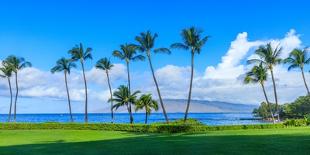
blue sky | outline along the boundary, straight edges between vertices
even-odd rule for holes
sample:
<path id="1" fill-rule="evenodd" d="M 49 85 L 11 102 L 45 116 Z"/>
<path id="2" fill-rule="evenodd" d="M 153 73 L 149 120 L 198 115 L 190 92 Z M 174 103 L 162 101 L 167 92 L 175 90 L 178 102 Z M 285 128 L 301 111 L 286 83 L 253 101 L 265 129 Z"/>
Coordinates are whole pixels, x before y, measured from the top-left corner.
<path id="1" fill-rule="evenodd" d="M 247 40 L 251 41 L 277 39 L 282 40 L 292 28 L 296 32 L 295 36 L 303 43 L 297 45 L 304 46 L 310 45 L 310 22 L 309 18 L 310 10 L 308 1 L 296 0 L 292 2 L 263 0 L 251 1 L 242 0 L 228 1 L 220 0 L 216 1 L 190 0 L 168 1 L 161 0 L 153 1 L 140 1 L 136 0 L 124 1 L 107 1 L 83 0 L 65 1 L 57 0 L 49 1 L 31 0 L 25 1 L 5 0 L 0 2 L 0 60 L 11 54 L 22 56 L 33 63 L 34 68 L 44 73 L 49 71 L 59 57 L 68 56 L 67 51 L 76 44 L 82 42 L 85 46 L 92 47 L 94 60 L 87 63 L 87 69 L 91 70 L 97 59 L 109 56 L 114 63 L 123 63 L 110 55 L 112 51 L 119 48 L 120 43 L 134 43 L 134 37 L 143 31 L 150 30 L 159 34 L 156 47 L 167 47 L 172 43 L 181 41 L 180 32 L 184 27 L 195 26 L 204 30 L 204 35 L 212 36 L 196 60 L 196 73 L 202 77 L 208 66 L 217 66 L 230 48 L 232 43 L 240 33 L 247 32 Z M 190 64 L 189 52 L 174 50 L 171 55 L 157 55 L 153 58 L 155 67 L 158 71 L 163 68 L 176 69 L 168 65 L 173 65 L 180 71 L 187 71 L 186 67 Z M 149 73 L 149 65 L 144 62 L 136 62 L 132 64 L 132 69 L 134 78 L 139 79 L 146 83 L 150 82 L 144 75 Z M 212 98 L 206 93 L 207 98 L 196 97 L 203 99 L 230 101 L 226 97 Z M 242 98 L 231 101 L 240 102 Z M 40 100 L 30 95 L 33 100 Z M 27 102 L 33 102 L 28 97 Z M 92 86 L 97 87 L 95 81 Z M 220 93 L 220 89 L 213 91 Z M 187 97 L 180 95 L 180 99 Z M 3 101 L 8 98 L 2 97 Z M 119 81 L 115 86 L 123 81 Z M 140 84 L 136 84 L 138 89 Z"/>
<path id="2" fill-rule="evenodd" d="M 157 46 L 168 46 L 172 43 L 180 40 L 180 29 L 194 25 L 204 29 L 206 34 L 212 37 L 205 47 L 202 53 L 197 59 L 197 69 L 202 70 L 208 65 L 214 65 L 218 63 L 221 57 L 229 47 L 230 41 L 234 39 L 237 33 L 246 31 L 251 35 L 250 39 L 277 37 L 283 36 L 289 29 L 294 28 L 301 34 L 306 34 L 301 37 L 304 42 L 310 43 L 310 29 L 309 11 L 307 1 L 282 2 L 276 1 L 245 1 L 241 0 L 237 1 L 198 1 L 182 0 L 177 2 L 173 1 L 140 1 L 136 0 L 124 1 L 99 1 L 89 0 L 61 1 L 57 0 L 49 1 L 36 1 L 32 0 L 24 1 L 19 1 L 11 0 L 9 1 L 2 1 L 0 7 L 0 34 L 1 50 L 0 57 L 3 58 L 10 54 L 14 54 L 23 56 L 30 60 L 37 67 L 46 70 L 50 69 L 56 59 L 67 55 L 67 51 L 75 44 L 81 42 L 94 49 L 93 55 L 95 59 L 102 57 L 111 55 L 111 51 L 118 48 L 119 44 L 133 41 L 134 36 L 145 30 L 150 30 L 159 34 L 158 42 Z M 158 56 L 156 63 L 156 67 L 161 67 L 167 64 L 188 65 L 188 52 L 184 52 L 174 51 L 172 56 Z M 148 66 L 137 63 L 134 68 L 138 70 L 146 70 Z"/>

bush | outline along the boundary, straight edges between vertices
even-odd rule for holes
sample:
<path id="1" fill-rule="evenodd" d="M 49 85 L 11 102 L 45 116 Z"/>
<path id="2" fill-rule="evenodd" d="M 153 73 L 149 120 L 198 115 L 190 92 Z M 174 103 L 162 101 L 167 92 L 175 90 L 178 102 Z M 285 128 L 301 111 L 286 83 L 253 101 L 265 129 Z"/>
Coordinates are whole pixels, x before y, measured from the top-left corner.
<path id="1" fill-rule="evenodd" d="M 286 126 L 294 126 L 295 127 L 306 126 L 310 125 L 310 123 L 308 119 L 291 119 L 284 121 L 283 125 L 284 124 Z"/>

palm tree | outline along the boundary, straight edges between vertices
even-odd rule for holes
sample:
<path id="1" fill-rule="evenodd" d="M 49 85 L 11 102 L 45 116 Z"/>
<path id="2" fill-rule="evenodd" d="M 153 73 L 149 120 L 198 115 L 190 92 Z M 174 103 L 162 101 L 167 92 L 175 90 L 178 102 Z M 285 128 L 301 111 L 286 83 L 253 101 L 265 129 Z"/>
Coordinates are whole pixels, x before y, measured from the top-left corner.
<path id="1" fill-rule="evenodd" d="M 303 49 L 295 49 L 290 53 L 289 57 L 284 60 L 285 63 L 289 63 L 291 65 L 288 68 L 288 70 L 290 70 L 294 68 L 300 68 L 302 75 L 303 80 L 307 91 L 307 94 L 310 95 L 309 88 L 308 90 L 308 85 L 307 85 L 304 73 L 304 68 L 305 64 L 309 64 L 310 63 L 310 59 L 307 54 L 308 50 L 307 48 Z"/>
<path id="2" fill-rule="evenodd" d="M 273 112 L 271 105 L 268 99 L 264 84 L 267 79 L 268 73 L 267 75 L 267 70 L 263 65 L 261 62 L 258 66 L 254 66 L 251 70 L 252 71 L 247 72 L 244 81 L 245 84 L 254 83 L 259 83 L 261 86 L 267 103 L 270 111 L 273 122 L 275 123 Z"/>
<path id="3" fill-rule="evenodd" d="M 16 118 L 17 104 L 18 97 L 19 93 L 18 78 L 18 72 L 23 69 L 29 67 L 33 66 L 32 65 L 31 63 L 27 61 L 23 58 L 21 57 L 17 57 L 13 55 L 12 55 L 8 57 L 4 60 L 4 64 L 5 63 L 11 67 L 12 67 L 12 71 L 15 73 L 15 77 L 16 93 L 14 107 L 14 122 L 16 122 Z"/>
<path id="4" fill-rule="evenodd" d="M 116 109 L 116 111 L 119 107 L 126 106 L 127 109 L 130 116 L 130 122 L 132 125 L 133 121 L 132 113 L 129 106 L 136 103 L 137 94 L 141 93 L 139 92 L 141 91 L 135 91 L 134 93 L 130 93 L 129 88 L 127 86 L 121 85 L 113 94 L 113 98 L 112 98 L 108 101 L 113 102 L 114 102 L 113 109 Z"/>
<path id="5" fill-rule="evenodd" d="M 140 109 L 145 109 L 145 124 L 147 124 L 148 119 L 148 115 L 150 115 L 153 108 L 156 111 L 158 111 L 158 105 L 157 101 L 152 99 L 152 95 L 150 94 L 145 94 L 143 95 L 139 98 L 139 99 L 136 104 L 136 111 L 138 111 Z"/>
<path id="6" fill-rule="evenodd" d="M 127 71 L 128 85 L 129 92 L 131 91 L 130 74 L 130 69 L 129 65 L 131 61 L 137 61 L 141 60 L 142 61 L 146 58 L 142 55 L 137 54 L 137 46 L 130 44 L 125 44 L 120 46 L 121 50 L 117 50 L 113 51 L 113 56 L 114 56 L 120 59 L 125 61 L 127 67 Z M 129 105 L 130 116 L 132 120 L 131 123 L 133 120 L 131 104 L 130 102 Z"/>
<path id="7" fill-rule="evenodd" d="M 261 63 L 265 66 L 270 70 L 273 84 L 273 87 L 275 99 L 278 118 L 279 121 L 280 119 L 279 112 L 279 108 L 278 101 L 277 92 L 274 75 L 273 70 L 274 66 L 278 64 L 282 61 L 280 57 L 282 49 L 281 47 L 277 46 L 274 50 L 274 47 L 273 49 L 271 43 L 266 44 L 268 45 L 260 46 L 255 52 L 255 54 L 259 56 L 259 59 L 254 59 L 248 60 L 249 65 L 250 64 L 253 63 Z"/>
<path id="8" fill-rule="evenodd" d="M 72 62 L 72 60 L 64 58 L 59 59 L 56 63 L 56 66 L 51 69 L 52 74 L 53 73 L 58 72 L 64 72 L 65 82 L 66 89 L 67 93 L 68 104 L 69 108 L 70 118 L 71 122 L 73 122 L 72 110 L 71 109 L 71 104 L 69 91 L 67 79 L 67 74 L 70 74 L 72 68 L 76 68 L 76 64 Z"/>
<path id="9" fill-rule="evenodd" d="M 88 98 L 87 83 L 86 79 L 85 70 L 84 64 L 86 60 L 91 59 L 92 59 L 92 55 L 91 54 L 92 48 L 86 48 L 85 53 L 84 50 L 82 43 L 79 44 L 81 45 L 77 45 L 70 50 L 69 49 L 69 54 L 71 54 L 72 60 L 76 61 L 80 61 L 82 69 L 84 82 L 85 92 L 85 121 L 87 124 L 88 120 Z"/>
<path id="10" fill-rule="evenodd" d="M 7 78 L 9 87 L 10 95 L 10 105 L 8 117 L 8 122 L 12 121 L 11 120 L 11 114 L 12 110 L 13 98 L 12 90 L 11 81 L 12 71 L 13 73 L 12 67 L 4 62 L 2 62 L 2 68 L 1 66 L 0 71 L 4 74 L 0 74 L 0 77 L 5 78 Z"/>
<path id="11" fill-rule="evenodd" d="M 108 58 L 103 58 L 99 60 L 98 61 L 96 64 L 96 68 L 105 71 L 107 78 L 108 85 L 110 93 L 110 99 L 114 98 L 113 97 L 111 85 L 110 81 L 109 72 L 112 69 L 113 65 Z M 113 108 L 113 100 L 111 100 L 111 112 L 112 124 L 114 119 Z"/>
<path id="12" fill-rule="evenodd" d="M 209 38 L 209 36 L 202 37 L 201 35 L 203 31 L 198 29 L 194 27 L 190 27 L 190 28 L 182 30 L 181 36 L 183 40 L 183 43 L 175 43 L 171 45 L 171 48 L 177 48 L 191 51 L 191 76 L 190 83 L 189 92 L 186 110 L 185 113 L 184 121 L 186 122 L 188 115 L 189 108 L 191 100 L 192 90 L 192 86 L 194 74 L 194 57 L 196 53 L 199 54 L 200 54 L 202 48 L 208 40 Z"/>
<path id="13" fill-rule="evenodd" d="M 141 34 L 140 32 L 140 36 L 136 36 L 135 40 L 139 43 L 138 48 L 141 52 L 146 53 L 146 55 L 148 59 L 152 74 L 153 78 L 157 91 L 159 98 L 159 99 L 163 112 L 165 118 L 167 123 L 169 123 L 169 121 L 164 105 L 159 88 L 158 83 L 155 76 L 153 67 L 151 59 L 151 52 L 154 52 L 155 54 L 160 52 L 163 53 L 169 54 L 171 53 L 169 49 L 167 48 L 158 48 L 153 50 L 155 42 L 155 40 L 158 36 L 155 32 L 154 36 L 150 31 L 145 32 L 147 33 L 142 32 Z"/>

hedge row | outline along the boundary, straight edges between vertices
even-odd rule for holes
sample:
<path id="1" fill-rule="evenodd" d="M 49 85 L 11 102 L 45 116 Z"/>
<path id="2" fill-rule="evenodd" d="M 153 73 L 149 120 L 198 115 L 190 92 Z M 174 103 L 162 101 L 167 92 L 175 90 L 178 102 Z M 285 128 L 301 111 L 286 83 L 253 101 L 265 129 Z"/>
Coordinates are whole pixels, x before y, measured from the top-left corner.
<path id="1" fill-rule="evenodd" d="M 0 124 L 0 130 L 33 130 L 50 129 L 73 130 L 94 130 L 117 131 L 137 132 L 148 133 L 185 133 L 183 132 L 190 133 L 196 133 L 209 131 L 228 130 L 252 129 L 262 129 L 279 128 L 283 128 L 287 126 L 282 123 L 276 124 L 270 124 L 248 125 L 241 125 L 221 126 L 217 126 L 195 125 L 191 125 L 167 124 L 153 124 L 149 125 L 137 124 L 132 125 L 130 124 L 82 124 L 76 123 L 72 124 L 66 123 L 37 123 L 39 124 L 32 123 L 6 123 L 4 124 Z"/>
<path id="2" fill-rule="evenodd" d="M 190 119 L 192 120 L 188 120 L 186 124 L 182 121 L 175 121 L 168 124 L 164 124 L 156 123 L 148 125 L 142 124 L 120 124 L 102 123 L 104 124 L 96 123 L 91 124 L 75 123 L 4 123 L 0 124 L 0 130 L 35 130 L 50 129 L 73 130 L 94 130 L 117 131 L 138 132 L 147 133 L 196 133 L 209 131 L 230 130 L 255 129 L 262 129 L 283 128 L 293 126 L 295 127 L 300 126 L 306 126 L 310 125 L 310 121 L 306 119 L 287 120 L 282 123 L 272 124 L 267 124 L 245 125 L 240 125 L 218 126 L 208 126 L 204 125 L 198 121 Z"/>

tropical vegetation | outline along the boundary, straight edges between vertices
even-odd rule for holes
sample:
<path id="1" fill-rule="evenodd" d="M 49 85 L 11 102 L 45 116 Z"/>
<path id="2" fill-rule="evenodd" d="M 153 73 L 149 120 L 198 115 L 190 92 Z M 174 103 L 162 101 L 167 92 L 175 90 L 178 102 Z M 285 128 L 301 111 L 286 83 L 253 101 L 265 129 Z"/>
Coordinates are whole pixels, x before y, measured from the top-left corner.
<path id="1" fill-rule="evenodd" d="M 51 69 L 52 74 L 53 73 L 58 72 L 63 72 L 64 74 L 65 83 L 67 94 L 68 104 L 70 117 L 70 121 L 72 122 L 74 121 L 73 118 L 71 104 L 70 95 L 68 85 L 67 75 L 71 73 L 71 69 L 74 68 L 76 68 L 76 64 L 74 62 L 73 63 L 71 59 L 62 58 L 60 59 L 56 62 L 56 66 Z"/>
<path id="2" fill-rule="evenodd" d="M 84 117 L 86 124 L 88 121 L 88 93 L 87 82 L 85 72 L 85 61 L 89 59 L 92 59 L 92 53 L 91 55 L 92 48 L 88 48 L 84 49 L 82 43 L 78 44 L 80 45 L 77 45 L 70 50 L 69 49 L 69 54 L 71 54 L 71 59 L 75 61 L 80 61 L 80 62 L 82 69 L 83 77 L 84 81 L 85 93 L 85 119 Z"/>
<path id="3" fill-rule="evenodd" d="M 137 101 L 135 105 L 136 107 L 136 111 L 141 110 L 139 109 L 144 109 L 145 111 L 145 124 L 147 124 L 148 118 L 148 117 L 151 113 L 152 109 L 155 109 L 153 110 L 158 111 L 158 105 L 157 101 L 152 99 L 152 95 L 150 94 L 143 94 L 145 95 L 141 95 L 141 96 L 138 101 Z"/>
<path id="4" fill-rule="evenodd" d="M 96 64 L 96 68 L 101 70 L 105 71 L 107 79 L 107 81 L 110 93 L 111 105 L 111 115 L 112 123 L 114 119 L 113 104 L 113 94 L 111 85 L 109 72 L 110 72 L 113 67 L 113 65 L 108 58 L 103 58 L 99 60 L 98 60 Z"/>
<path id="5" fill-rule="evenodd" d="M 165 107 L 163 101 L 162 97 L 157 80 L 155 75 L 151 57 L 151 56 L 152 51 L 155 55 L 157 53 L 161 53 L 170 54 L 171 53 L 169 49 L 167 48 L 158 48 L 154 49 L 155 43 L 155 41 L 158 36 L 155 32 L 155 34 L 153 34 L 149 31 L 145 32 L 143 32 L 139 35 L 141 36 L 136 36 L 135 40 L 140 44 L 136 46 L 138 47 L 138 48 L 141 52 L 145 53 L 148 60 L 151 71 L 158 95 L 160 104 L 162 109 L 163 114 L 167 123 L 169 123 L 169 121 Z"/>
<path id="6" fill-rule="evenodd" d="M 270 71 L 273 85 L 274 95 L 276 107 L 277 110 L 276 111 L 278 121 L 280 121 L 279 108 L 278 98 L 277 91 L 274 74 L 274 67 L 282 62 L 281 58 L 280 57 L 282 49 L 282 48 L 278 46 L 275 48 L 273 48 L 271 43 L 266 44 L 268 45 L 263 45 L 258 48 L 255 52 L 255 54 L 260 58 L 256 58 L 248 60 L 249 65 L 250 64 L 253 63 L 260 63 L 264 65 Z"/>
<path id="7" fill-rule="evenodd" d="M 119 108 L 125 106 L 129 114 L 130 118 L 130 122 L 132 125 L 133 121 L 133 115 L 131 109 L 131 105 L 136 103 L 137 101 L 137 94 L 141 93 L 139 92 L 141 91 L 136 91 L 132 93 L 127 86 L 121 85 L 113 94 L 113 98 L 112 98 L 108 101 L 113 102 L 114 102 L 113 109 L 117 110 Z"/>
<path id="8" fill-rule="evenodd" d="M 112 122 L 114 122 L 114 112 L 124 106 L 129 115 L 130 124 L 134 122 L 133 113 L 133 108 L 137 111 L 143 110 L 145 114 L 145 123 L 148 123 L 148 117 L 153 110 L 161 110 L 166 122 L 170 124 L 163 99 L 163 95 L 160 89 L 159 82 L 156 77 L 152 56 L 158 53 L 171 54 L 171 49 L 180 49 L 190 51 L 191 71 L 188 95 L 183 123 L 187 122 L 192 97 L 194 78 L 194 72 L 195 56 L 199 54 L 210 37 L 203 34 L 203 30 L 195 27 L 191 27 L 181 30 L 181 36 L 182 42 L 173 43 L 169 48 L 161 47 L 159 48 L 155 46 L 158 37 L 157 33 L 153 33 L 150 31 L 143 32 L 136 36 L 134 43 L 128 43 L 120 45 L 120 49 L 112 51 L 112 56 L 116 57 L 126 64 L 127 76 L 127 84 L 121 85 L 115 90 L 113 90 L 111 80 L 111 72 L 115 66 L 107 57 L 99 59 L 95 66 L 99 70 L 104 71 L 109 91 L 109 101 L 111 105 L 110 109 Z M 309 117 L 310 111 L 308 107 L 309 99 L 309 90 L 306 77 L 306 65 L 310 64 L 310 59 L 308 55 L 308 48 L 297 48 L 292 50 L 287 59 L 282 59 L 282 48 L 280 45 L 274 46 L 271 42 L 258 47 L 255 51 L 255 55 L 248 60 L 247 62 L 252 68 L 245 73 L 244 84 L 259 84 L 263 92 L 264 100 L 261 104 L 253 113 L 257 116 L 271 120 L 275 123 L 276 121 L 280 122 L 282 118 L 300 118 Z M 81 66 L 85 92 L 85 110 L 84 119 L 86 124 L 88 121 L 88 88 L 86 76 L 86 61 L 92 59 L 92 47 L 84 48 L 82 42 L 68 51 L 70 58 L 68 59 L 64 57 L 58 60 L 55 65 L 51 70 L 52 73 L 63 72 L 67 96 L 70 117 L 70 121 L 73 122 L 70 94 L 68 83 L 68 77 L 72 69 L 77 67 L 75 62 L 79 62 Z M 276 78 L 282 78 L 276 74 L 275 67 L 281 63 L 288 64 L 288 71 L 297 68 L 301 71 L 301 76 L 308 96 L 303 96 L 299 98 L 294 102 L 289 104 L 280 105 L 278 97 Z M 12 109 L 14 112 L 14 123 L 16 120 L 16 115 L 19 92 L 19 82 L 18 77 L 20 71 L 33 65 L 21 57 L 10 55 L 1 62 L 0 69 L 0 77 L 7 80 L 10 95 L 10 99 L 8 117 L 8 122 L 11 122 Z M 152 98 L 152 94 L 141 94 L 140 90 L 134 91 L 131 90 L 131 63 L 135 61 L 144 61 L 146 58 L 151 71 L 153 83 L 155 84 L 158 100 Z M 274 102 L 270 100 L 270 98 L 267 87 L 272 85 Z M 12 86 L 11 79 L 15 77 L 15 89 Z M 15 91 L 15 99 L 13 105 L 13 101 L 14 89 Z M 269 81 L 271 78 L 271 84 Z"/>
<path id="9" fill-rule="evenodd" d="M 182 40 L 183 38 L 183 43 L 175 43 L 171 45 L 171 48 L 175 48 L 179 49 L 190 50 L 191 54 L 191 75 L 190 82 L 188 99 L 186 108 L 185 112 L 184 121 L 186 122 L 188 115 L 191 99 L 192 93 L 192 89 L 194 74 L 194 60 L 195 54 L 200 54 L 202 48 L 208 40 L 209 38 L 209 36 L 201 36 L 203 31 L 199 29 L 194 27 L 189 27 L 191 28 L 183 29 L 181 33 Z"/>

